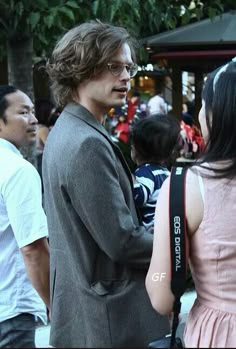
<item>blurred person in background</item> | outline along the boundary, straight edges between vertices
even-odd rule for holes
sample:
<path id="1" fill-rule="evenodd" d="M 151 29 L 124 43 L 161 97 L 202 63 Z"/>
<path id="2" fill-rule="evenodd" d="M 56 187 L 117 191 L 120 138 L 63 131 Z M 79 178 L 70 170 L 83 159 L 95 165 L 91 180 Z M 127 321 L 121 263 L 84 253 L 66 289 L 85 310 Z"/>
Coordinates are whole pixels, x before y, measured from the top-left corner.
<path id="1" fill-rule="evenodd" d="M 135 116 L 137 108 L 139 107 L 140 93 L 138 91 L 134 91 L 132 95 L 128 100 L 127 113 L 127 120 L 129 124 L 132 124 L 134 116 Z"/>
<path id="2" fill-rule="evenodd" d="M 167 114 L 167 105 L 163 97 L 163 92 L 161 87 L 157 87 L 156 90 L 155 95 L 150 98 L 147 104 L 148 111 L 148 115 L 159 114 Z"/>
<path id="3" fill-rule="evenodd" d="M 38 121 L 37 128 L 36 148 L 37 150 L 37 168 L 41 178 L 42 178 L 42 156 L 47 137 L 49 133 L 49 119 L 54 107 L 53 103 L 48 100 L 42 100 L 40 99 L 35 102 L 35 115 Z"/>

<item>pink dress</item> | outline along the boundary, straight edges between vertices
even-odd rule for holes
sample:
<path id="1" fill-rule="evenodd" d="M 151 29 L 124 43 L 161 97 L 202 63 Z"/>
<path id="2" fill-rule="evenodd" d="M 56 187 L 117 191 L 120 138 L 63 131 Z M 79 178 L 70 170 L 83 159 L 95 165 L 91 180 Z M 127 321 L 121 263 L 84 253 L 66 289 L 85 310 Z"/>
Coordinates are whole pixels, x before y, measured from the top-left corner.
<path id="1" fill-rule="evenodd" d="M 184 339 L 186 348 L 225 348 L 236 347 L 236 180 L 218 180 L 203 178 L 204 198 L 204 215 L 203 220 L 198 229 L 191 239 L 190 244 L 190 257 L 192 273 L 195 284 L 197 294 L 197 298 L 188 316 L 184 333 Z"/>

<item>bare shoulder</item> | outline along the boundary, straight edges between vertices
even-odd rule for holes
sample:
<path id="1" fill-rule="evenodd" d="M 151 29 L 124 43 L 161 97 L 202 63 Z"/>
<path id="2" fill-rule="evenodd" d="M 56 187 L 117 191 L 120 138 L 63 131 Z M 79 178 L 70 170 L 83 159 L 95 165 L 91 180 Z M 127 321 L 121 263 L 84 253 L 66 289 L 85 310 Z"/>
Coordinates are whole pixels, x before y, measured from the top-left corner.
<path id="1" fill-rule="evenodd" d="M 204 204 L 200 188 L 200 182 L 199 177 L 200 175 L 196 168 L 187 170 L 186 185 L 186 216 L 187 220 L 188 232 L 190 236 L 194 234 L 198 228 L 203 218 Z M 162 186 L 158 197 L 156 210 L 158 218 L 158 225 L 164 226 L 162 225 L 165 224 L 165 220 L 168 220 L 169 215 L 169 211 L 168 207 L 169 203 L 169 196 L 170 176 L 164 182 Z"/>
<path id="2" fill-rule="evenodd" d="M 189 235 L 193 235 L 195 233 L 199 226 L 203 218 L 204 204 L 200 188 L 200 182 L 201 178 L 199 178 L 200 175 L 195 166 L 194 168 L 190 169 L 187 172 L 186 183 L 186 213 L 188 228 Z"/>

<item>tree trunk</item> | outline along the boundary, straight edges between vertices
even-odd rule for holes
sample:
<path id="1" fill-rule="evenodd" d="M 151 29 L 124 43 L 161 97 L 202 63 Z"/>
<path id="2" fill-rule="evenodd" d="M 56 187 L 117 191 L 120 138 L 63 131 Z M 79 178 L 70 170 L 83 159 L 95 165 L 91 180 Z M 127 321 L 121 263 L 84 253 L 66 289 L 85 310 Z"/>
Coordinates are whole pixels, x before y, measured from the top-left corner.
<path id="1" fill-rule="evenodd" d="M 8 77 L 9 83 L 15 86 L 24 92 L 33 100 L 33 76 L 32 67 L 33 63 L 32 59 L 33 55 L 33 38 L 28 38 L 20 39 L 14 38 L 16 39 L 8 39 Z"/>
<path id="2" fill-rule="evenodd" d="M 22 38 L 12 38 L 8 40 L 8 78 L 9 84 L 13 85 L 27 94 L 32 100 L 34 103 L 33 80 L 33 59 L 32 61 L 33 53 L 33 39 L 28 37 Z M 26 146 L 22 147 L 21 151 L 24 157 L 29 161 L 35 166 L 37 167 L 36 156 L 36 144 Z"/>

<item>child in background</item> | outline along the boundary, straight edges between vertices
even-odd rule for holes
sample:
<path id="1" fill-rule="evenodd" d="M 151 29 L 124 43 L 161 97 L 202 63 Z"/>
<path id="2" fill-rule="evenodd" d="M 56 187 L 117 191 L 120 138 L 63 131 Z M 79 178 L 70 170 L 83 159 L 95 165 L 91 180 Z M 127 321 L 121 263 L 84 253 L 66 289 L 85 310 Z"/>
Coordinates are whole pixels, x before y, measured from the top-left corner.
<path id="1" fill-rule="evenodd" d="M 143 119 L 142 119 L 133 124 L 130 137 L 131 141 L 131 154 L 132 160 L 136 163 L 137 167 L 134 173 L 134 200 L 141 213 L 143 224 L 148 230 L 153 231 L 154 219 L 156 203 L 160 188 L 165 180 L 170 174 L 169 169 L 176 158 L 175 150 L 177 150 L 180 132 L 179 122 L 171 116 L 162 114 L 156 114 Z"/>

